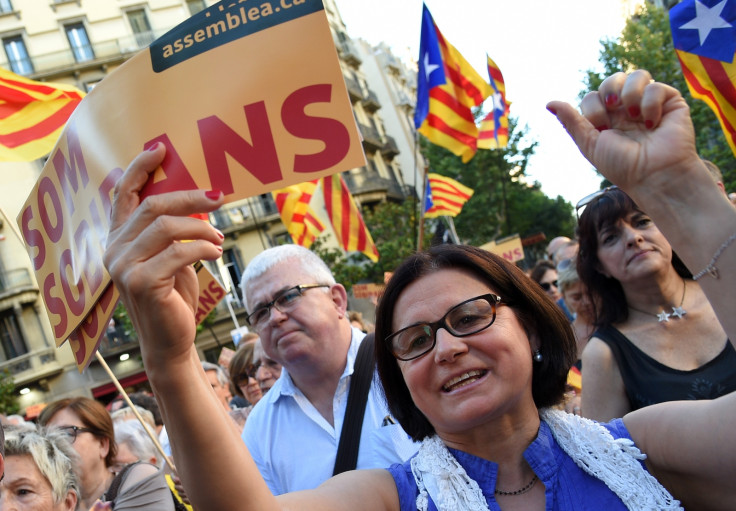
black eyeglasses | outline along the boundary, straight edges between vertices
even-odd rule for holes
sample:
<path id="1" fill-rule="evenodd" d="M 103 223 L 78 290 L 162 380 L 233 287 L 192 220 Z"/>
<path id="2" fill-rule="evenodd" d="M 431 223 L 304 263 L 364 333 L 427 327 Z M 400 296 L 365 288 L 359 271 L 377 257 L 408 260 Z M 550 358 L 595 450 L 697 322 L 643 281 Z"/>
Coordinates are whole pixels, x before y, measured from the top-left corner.
<path id="1" fill-rule="evenodd" d="M 278 293 L 273 300 L 258 308 L 246 317 L 248 324 L 258 330 L 264 328 L 270 317 L 271 308 L 273 307 L 280 312 L 285 313 L 289 312 L 296 307 L 305 290 L 317 288 L 330 288 L 329 284 L 309 284 L 305 285 L 298 285 Z"/>
<path id="2" fill-rule="evenodd" d="M 586 206 L 599 197 L 608 192 L 618 189 L 617 185 L 612 185 L 592 193 L 582 198 L 576 205 L 576 215 L 578 220 L 580 219 L 581 209 L 584 209 Z"/>
<path id="3" fill-rule="evenodd" d="M 540 285 L 545 291 L 549 291 L 553 285 L 556 288 L 558 288 L 558 281 L 556 280 L 551 282 L 540 283 Z"/>
<path id="4" fill-rule="evenodd" d="M 432 350 L 436 343 L 436 333 L 442 327 L 455 337 L 466 337 L 482 331 L 492 325 L 495 319 L 497 305 L 501 303 L 501 297 L 494 294 L 485 294 L 462 302 L 449 310 L 440 320 L 430 323 L 422 323 L 406 327 L 388 336 L 385 341 L 395 358 L 403 361 L 407 361 L 418 358 Z"/>
<path id="5" fill-rule="evenodd" d="M 94 435 L 98 434 L 97 430 L 90 428 L 74 426 L 64 426 L 57 429 L 65 434 L 69 439 L 72 444 L 76 441 L 78 434 L 85 432 L 90 433 Z"/>

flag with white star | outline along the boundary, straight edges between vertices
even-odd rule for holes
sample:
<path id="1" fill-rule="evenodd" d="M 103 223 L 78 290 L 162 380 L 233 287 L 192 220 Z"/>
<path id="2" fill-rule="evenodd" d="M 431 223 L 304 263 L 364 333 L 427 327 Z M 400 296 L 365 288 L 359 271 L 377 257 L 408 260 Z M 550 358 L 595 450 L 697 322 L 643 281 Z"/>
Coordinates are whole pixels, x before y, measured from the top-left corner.
<path id="1" fill-rule="evenodd" d="M 488 113 L 481 123 L 479 134 L 478 147 L 484 149 L 506 148 L 508 141 L 508 121 L 510 104 L 506 99 L 506 91 L 505 84 L 502 73 L 494 61 L 487 55 L 488 68 L 490 84 L 494 92 L 492 98 L 493 100 L 492 111 Z"/>
<path id="2" fill-rule="evenodd" d="M 492 89 L 455 48 L 442 35 L 425 5 L 423 9 L 417 84 L 417 97 L 414 122 L 417 130 L 435 144 L 446 148 L 467 162 L 474 156 L 477 150 L 478 131 L 471 108 L 479 105 L 492 93 Z"/>
<path id="3" fill-rule="evenodd" d="M 706 102 L 718 117 L 727 140 L 732 150 L 736 156 L 736 64 L 734 60 L 736 53 L 736 0 L 684 0 L 670 10 L 670 22 L 674 45 L 690 91 L 693 96 Z"/>

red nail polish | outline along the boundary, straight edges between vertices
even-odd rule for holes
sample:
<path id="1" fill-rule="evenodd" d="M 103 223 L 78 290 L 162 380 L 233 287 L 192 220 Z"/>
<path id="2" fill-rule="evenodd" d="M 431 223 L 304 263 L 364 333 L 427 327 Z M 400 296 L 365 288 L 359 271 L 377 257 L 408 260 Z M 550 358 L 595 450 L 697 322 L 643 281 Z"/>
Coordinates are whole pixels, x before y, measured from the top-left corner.
<path id="1" fill-rule="evenodd" d="M 219 190 L 210 190 L 205 192 L 205 196 L 209 199 L 215 201 L 219 199 L 223 193 Z"/>
<path id="2" fill-rule="evenodd" d="M 148 148 L 147 151 L 152 151 L 152 152 L 156 150 L 159 146 L 160 142 L 156 142 Z"/>
<path id="3" fill-rule="evenodd" d="M 615 94 L 608 94 L 605 98 L 605 102 L 607 106 L 614 106 L 618 101 L 618 96 Z"/>
<path id="4" fill-rule="evenodd" d="M 216 229 L 216 233 L 221 240 L 223 240 L 225 237 L 223 233 L 221 231 L 217 230 Z"/>
<path id="5" fill-rule="evenodd" d="M 547 110 L 554 115 L 557 115 L 557 113 L 556 109 L 550 106 L 546 106 Z"/>
<path id="6" fill-rule="evenodd" d="M 629 107 L 628 111 L 631 118 L 635 118 L 639 117 L 641 112 L 639 107 L 635 105 L 633 105 Z"/>
<path id="7" fill-rule="evenodd" d="M 595 128 L 600 132 L 604 131 L 609 129 L 607 125 L 602 125 Z"/>
<path id="8" fill-rule="evenodd" d="M 654 125 L 652 121 L 650 120 L 645 120 L 645 127 L 650 130 L 652 129 Z"/>

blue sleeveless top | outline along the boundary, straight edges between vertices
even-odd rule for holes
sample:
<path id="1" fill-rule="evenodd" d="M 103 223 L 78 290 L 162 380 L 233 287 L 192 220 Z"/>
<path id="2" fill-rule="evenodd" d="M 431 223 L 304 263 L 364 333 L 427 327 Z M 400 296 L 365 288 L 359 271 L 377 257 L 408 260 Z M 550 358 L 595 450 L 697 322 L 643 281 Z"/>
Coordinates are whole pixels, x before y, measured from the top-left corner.
<path id="1" fill-rule="evenodd" d="M 605 342 L 611 350 L 619 367 L 627 396 L 632 410 L 662 402 L 680 400 L 714 399 L 736 390 L 736 351 L 729 340 L 719 355 L 699 368 L 687 371 L 675 369 L 665 365 L 643 352 L 615 327 L 609 326 L 595 332 L 594 336 Z"/>
<path id="2" fill-rule="evenodd" d="M 524 457 L 545 487 L 546 511 L 594 510 L 598 511 L 604 509 L 608 511 L 627 510 L 622 501 L 601 481 L 586 473 L 559 447 L 546 423 L 542 420 L 537 437 L 524 452 Z M 482 491 L 490 510 L 501 511 L 494 497 L 494 492 L 498 467 L 496 463 L 450 448 L 452 454 L 464 468 L 469 476 L 477 482 Z M 416 499 L 419 493 L 409 460 L 401 464 L 394 464 L 389 469 L 398 489 L 401 511 L 416 510 Z M 631 438 L 621 419 L 616 419 L 602 426 L 607 428 L 614 438 Z M 430 497 L 428 511 L 438 511 Z"/>

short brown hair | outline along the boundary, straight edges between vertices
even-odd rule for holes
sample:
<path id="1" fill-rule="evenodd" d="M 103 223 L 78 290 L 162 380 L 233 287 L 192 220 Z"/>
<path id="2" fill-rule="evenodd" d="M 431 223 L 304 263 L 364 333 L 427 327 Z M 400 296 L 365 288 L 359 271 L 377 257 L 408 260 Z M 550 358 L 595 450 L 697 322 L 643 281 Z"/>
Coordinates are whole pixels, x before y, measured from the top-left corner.
<path id="1" fill-rule="evenodd" d="M 44 408 L 39 416 L 38 421 L 42 426 L 46 426 L 57 413 L 68 408 L 77 415 L 85 427 L 92 429 L 95 436 L 108 439 L 109 445 L 109 449 L 105 461 L 105 465 L 109 467 L 113 465 L 117 452 L 117 447 L 115 442 L 114 429 L 110 415 L 102 404 L 95 400 L 87 397 L 76 397 L 62 399 L 51 403 Z"/>
<path id="2" fill-rule="evenodd" d="M 567 373 L 577 358 L 575 336 L 564 313 L 546 294 L 542 289 L 513 264 L 489 252 L 475 247 L 459 245 L 441 245 L 409 257 L 395 271 L 386 287 L 378 306 L 377 313 L 375 350 L 378 370 L 390 412 L 413 439 L 419 441 L 435 433 L 434 427 L 414 403 L 397 362 L 385 340 L 392 332 L 395 305 L 403 291 L 412 283 L 426 276 L 443 269 L 459 269 L 467 271 L 493 288 L 513 311 L 528 335 L 534 335 L 539 339 L 542 362 L 533 364 L 532 383 L 532 395 L 537 408 L 549 407 L 559 403 L 564 396 Z"/>

